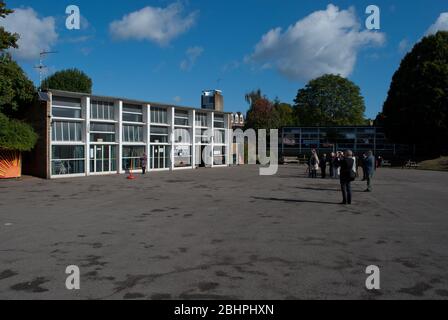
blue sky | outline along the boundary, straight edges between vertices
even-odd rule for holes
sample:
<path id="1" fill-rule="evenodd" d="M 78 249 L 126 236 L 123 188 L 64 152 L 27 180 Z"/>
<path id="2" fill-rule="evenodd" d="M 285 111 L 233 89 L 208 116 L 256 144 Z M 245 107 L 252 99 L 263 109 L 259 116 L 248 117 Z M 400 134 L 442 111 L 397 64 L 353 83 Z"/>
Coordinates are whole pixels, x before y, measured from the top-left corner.
<path id="1" fill-rule="evenodd" d="M 278 97 L 285 102 L 292 103 L 298 89 L 303 87 L 310 78 L 330 70 L 345 75 L 359 85 L 366 100 L 366 116 L 373 117 L 381 110 L 393 74 L 407 50 L 430 30 L 448 30 L 448 15 L 440 15 L 448 10 L 447 0 L 415 1 L 358 1 L 282 0 L 229 0 L 225 1 L 205 0 L 176 1 L 158 0 L 109 1 L 61 0 L 20 1 L 8 0 L 8 7 L 21 9 L 18 15 L 9 19 L 6 26 L 20 33 L 27 42 L 20 51 L 14 54 L 27 73 L 37 84 L 39 76 L 33 66 L 39 62 L 36 53 L 41 48 L 56 50 L 57 54 L 49 56 L 45 62 L 51 72 L 66 68 L 77 67 L 93 77 L 95 93 L 198 107 L 202 90 L 218 88 L 224 91 L 226 111 L 246 111 L 248 107 L 244 100 L 244 94 L 252 89 L 259 88 L 271 98 Z M 367 31 L 364 22 L 367 17 L 365 10 L 371 3 L 381 8 L 381 30 Z M 81 30 L 69 30 L 65 28 L 66 7 L 73 4 L 79 7 L 82 15 Z"/>

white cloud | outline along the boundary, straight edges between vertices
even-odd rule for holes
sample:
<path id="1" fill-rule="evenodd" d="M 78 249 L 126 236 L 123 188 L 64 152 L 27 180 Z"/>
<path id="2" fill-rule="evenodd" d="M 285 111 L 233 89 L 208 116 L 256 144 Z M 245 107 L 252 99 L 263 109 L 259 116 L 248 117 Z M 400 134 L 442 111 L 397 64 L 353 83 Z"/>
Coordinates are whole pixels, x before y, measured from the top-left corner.
<path id="1" fill-rule="evenodd" d="M 350 75 L 354 68 L 359 50 L 363 47 L 369 45 L 382 45 L 385 40 L 385 34 L 366 30 L 361 31 L 361 26 L 357 20 L 354 9 L 342 10 L 331 4 L 324 10 L 315 12 L 292 25 L 284 32 L 279 28 L 272 29 L 264 35 L 255 48 L 253 54 L 246 58 L 246 61 L 256 63 L 265 67 L 273 67 L 288 78 L 296 80 L 308 80 L 327 73 L 338 74 L 345 76 Z"/>
<path id="2" fill-rule="evenodd" d="M 182 100 L 183 99 L 179 96 L 175 96 L 173 99 L 175 103 L 180 103 Z"/>
<path id="3" fill-rule="evenodd" d="M 50 50 L 53 44 L 57 41 L 58 35 L 55 28 L 55 19 L 52 17 L 39 18 L 37 13 L 31 8 L 16 8 L 13 13 L 9 15 L 4 19 L 0 19 L 0 23 L 7 31 L 19 34 L 20 38 L 18 42 L 19 49 L 12 49 L 11 52 L 16 58 L 26 60 L 34 60 L 39 58 L 39 54 L 41 50 Z"/>
<path id="4" fill-rule="evenodd" d="M 437 33 L 439 31 L 448 31 L 448 12 L 444 12 L 443 14 L 442 12 L 434 24 L 430 26 L 430 27 L 426 33 L 426 35 L 429 35 Z"/>
<path id="5" fill-rule="evenodd" d="M 123 40 L 127 39 L 146 40 L 158 43 L 160 45 L 167 45 L 171 40 L 190 29 L 194 24 L 198 15 L 197 11 L 184 16 L 182 3 L 174 3 L 165 8 L 154 7 L 148 6 L 138 11 L 125 15 L 120 21 L 113 21 L 110 25 L 110 31 L 115 38 Z"/>
<path id="6" fill-rule="evenodd" d="M 195 46 L 196 47 L 191 47 L 187 49 L 186 54 L 186 59 L 183 60 L 180 65 L 181 70 L 185 71 L 189 71 L 192 69 L 196 62 L 197 58 L 199 58 L 202 54 L 204 50 L 203 47 Z"/>

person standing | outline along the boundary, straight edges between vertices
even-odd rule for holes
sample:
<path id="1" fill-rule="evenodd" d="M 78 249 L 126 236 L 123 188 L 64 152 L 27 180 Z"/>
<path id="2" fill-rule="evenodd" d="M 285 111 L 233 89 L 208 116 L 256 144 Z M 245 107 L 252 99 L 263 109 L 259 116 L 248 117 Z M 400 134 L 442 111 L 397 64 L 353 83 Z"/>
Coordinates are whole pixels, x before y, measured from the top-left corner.
<path id="1" fill-rule="evenodd" d="M 356 165 L 355 161 L 353 157 L 353 153 L 351 150 L 347 150 L 344 154 L 344 156 L 340 156 L 338 160 L 338 165 L 340 169 L 340 181 L 343 200 L 341 204 L 352 204 L 352 197 L 351 182 L 355 180 L 356 172 Z"/>
<path id="2" fill-rule="evenodd" d="M 367 172 L 366 165 L 367 155 L 364 153 L 360 159 L 361 164 L 363 171 L 363 177 L 362 181 L 366 181 L 367 179 Z"/>
<path id="3" fill-rule="evenodd" d="M 142 169 L 142 174 L 144 175 L 146 174 L 147 162 L 147 156 L 145 152 L 141 158 L 140 156 L 140 160 Z"/>
<path id="4" fill-rule="evenodd" d="M 327 158 L 327 155 L 325 154 L 324 153 L 319 162 L 319 166 L 321 170 L 321 175 L 322 179 L 325 179 L 326 177 Z"/>
<path id="5" fill-rule="evenodd" d="M 364 191 L 369 192 L 373 191 L 372 190 L 372 185 L 371 185 L 373 177 L 375 170 L 375 158 L 372 151 L 369 151 L 365 160 L 365 165 L 364 165 L 366 172 L 367 189 Z"/>
<path id="6" fill-rule="evenodd" d="M 329 157 L 328 161 L 329 165 L 329 173 L 331 178 L 334 178 L 335 176 L 335 168 L 334 164 L 335 158 L 335 154 L 336 153 L 332 152 Z"/>
<path id="7" fill-rule="evenodd" d="M 311 178 L 317 178 L 317 171 L 319 168 L 319 158 L 318 158 L 316 150 L 314 150 L 313 148 L 312 153 L 310 160 Z"/>

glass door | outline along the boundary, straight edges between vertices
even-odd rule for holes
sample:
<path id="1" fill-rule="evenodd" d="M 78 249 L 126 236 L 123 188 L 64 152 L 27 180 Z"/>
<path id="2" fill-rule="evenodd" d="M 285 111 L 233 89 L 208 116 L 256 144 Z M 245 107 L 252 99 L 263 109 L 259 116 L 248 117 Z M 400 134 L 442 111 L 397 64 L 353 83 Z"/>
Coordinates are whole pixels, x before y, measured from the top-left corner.
<path id="1" fill-rule="evenodd" d="M 94 145 L 90 147 L 90 171 L 94 173 L 106 173 L 116 171 L 116 146 L 110 145 Z"/>
<path id="2" fill-rule="evenodd" d="M 154 169 L 164 169 L 168 168 L 168 163 L 169 151 L 167 146 L 151 146 L 151 168 Z"/>

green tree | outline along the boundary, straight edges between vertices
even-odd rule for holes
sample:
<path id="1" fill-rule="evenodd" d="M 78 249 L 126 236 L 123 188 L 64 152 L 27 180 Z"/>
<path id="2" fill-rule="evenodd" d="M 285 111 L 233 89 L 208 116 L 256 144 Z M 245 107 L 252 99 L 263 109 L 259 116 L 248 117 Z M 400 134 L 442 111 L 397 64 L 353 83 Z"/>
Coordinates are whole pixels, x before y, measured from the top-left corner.
<path id="1" fill-rule="evenodd" d="M 295 109 L 297 124 L 304 126 L 326 126 L 349 125 L 360 125 L 365 124 L 364 116 L 365 108 L 364 99 L 361 94 L 359 87 L 349 80 L 338 75 L 331 75 L 329 74 L 310 81 L 305 88 L 299 90 L 295 100 Z"/>
<path id="2" fill-rule="evenodd" d="M 250 108 L 248 112 L 247 112 L 245 124 L 246 128 L 249 128 L 257 130 L 260 129 L 264 129 L 268 130 L 272 128 L 274 124 L 274 120 L 272 116 L 273 110 L 273 106 L 271 102 L 266 98 L 259 98 L 252 103 Z"/>
<path id="3" fill-rule="evenodd" d="M 423 38 L 402 60 L 399 68 L 393 76 L 388 95 L 383 107 L 383 112 L 377 120 L 384 123 L 387 135 L 395 142 L 420 145 L 420 151 L 432 154 L 447 151 L 448 125 L 448 32 L 440 32 L 436 34 Z"/>
<path id="4" fill-rule="evenodd" d="M 33 105 L 35 101 L 35 89 L 33 84 L 27 77 L 18 64 L 5 51 L 10 48 L 17 48 L 18 35 L 9 33 L 2 27 L 0 27 L 0 148 L 9 150 L 30 151 L 34 146 L 38 138 L 32 127 L 25 123 L 15 119 L 9 119 L 8 116 L 16 118 L 24 118 L 25 114 Z M 4 1 L 0 1 L 0 19 L 4 18 L 13 11 L 6 8 Z"/>
<path id="5" fill-rule="evenodd" d="M 0 59 L 0 112 L 1 112 L 10 117 L 17 118 L 23 118 L 24 116 L 34 104 L 36 96 L 36 90 L 32 82 L 28 78 L 20 66 L 13 60 L 9 54 L 3 54 Z"/>
<path id="6" fill-rule="evenodd" d="M 282 127 L 293 126 L 295 123 L 294 114 L 294 110 L 291 105 L 287 103 L 282 103 L 277 98 L 274 102 L 273 109 L 272 111 L 273 115 L 274 127 L 278 129 Z"/>
<path id="7" fill-rule="evenodd" d="M 49 89 L 61 90 L 65 91 L 85 93 L 92 93 L 92 79 L 83 72 L 77 69 L 68 69 L 66 70 L 59 71 L 48 77 L 43 81 L 42 85 L 42 89 L 46 90 Z"/>
<path id="8" fill-rule="evenodd" d="M 30 151 L 34 146 L 38 138 L 31 126 L 25 123 L 18 120 L 12 119 L 8 119 L 4 114 L 0 113 L 0 149 L 23 151 Z"/>
<path id="9" fill-rule="evenodd" d="M 1 25 L 0 28 L 0 52 L 4 52 L 6 50 L 10 48 L 17 48 L 17 42 L 19 38 L 18 34 L 13 34 L 9 32 L 7 32 Z M 2 19 L 13 12 L 13 10 L 7 9 L 6 6 L 5 2 L 0 0 L 0 18 Z"/>

